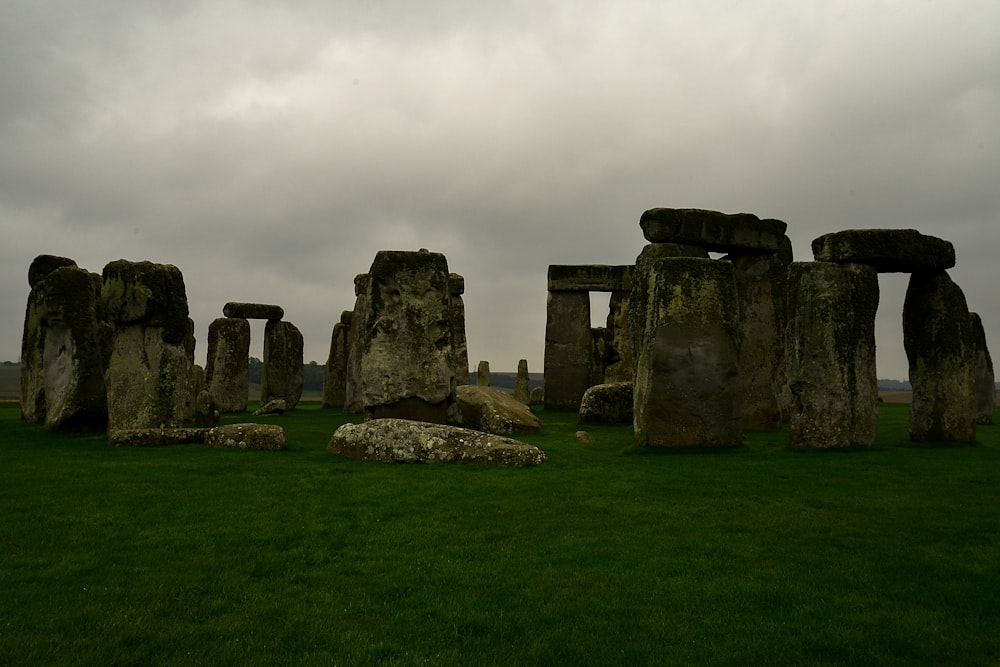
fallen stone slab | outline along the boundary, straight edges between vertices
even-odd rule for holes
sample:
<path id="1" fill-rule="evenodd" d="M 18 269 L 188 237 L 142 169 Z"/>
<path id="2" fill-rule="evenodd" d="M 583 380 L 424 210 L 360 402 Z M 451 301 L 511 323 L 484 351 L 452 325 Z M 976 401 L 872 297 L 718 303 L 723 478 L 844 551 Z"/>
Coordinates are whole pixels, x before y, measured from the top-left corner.
<path id="1" fill-rule="evenodd" d="M 954 247 L 950 242 L 909 229 L 865 229 L 861 230 L 847 230 L 823 235 L 811 242 L 815 260 L 839 263 L 857 263 L 871 266 L 881 273 L 899 272 L 906 273 L 946 270 L 955 266 L 956 260 Z"/>
<path id="2" fill-rule="evenodd" d="M 358 459 L 388 463 L 438 463 L 445 462 L 492 465 L 504 467 L 520 467 L 544 462 L 547 455 L 536 447 L 507 437 L 451 426 L 400 419 L 387 418 L 371 420 L 360 424 L 346 424 L 337 429 L 326 448 L 328 453 L 339 454 Z"/>
<path id="3" fill-rule="evenodd" d="M 493 434 L 508 435 L 537 432 L 541 430 L 541 424 L 529 407 L 501 389 L 484 386 L 463 385 L 456 387 L 455 401 L 449 411 L 449 421 L 453 425 Z"/>
<path id="4" fill-rule="evenodd" d="M 778 252 L 787 227 L 783 221 L 771 219 L 760 220 L 756 215 L 745 213 L 731 214 L 699 209 L 654 208 L 644 212 L 639 220 L 645 239 L 652 243 L 667 243 L 697 246 L 713 252 L 730 252 L 742 250 L 750 250 L 762 252 Z"/>
<path id="5" fill-rule="evenodd" d="M 582 398 L 579 412 L 580 422 L 585 423 L 633 423 L 633 385 L 630 381 L 595 385 L 587 389 Z"/>
<path id="6" fill-rule="evenodd" d="M 282 307 L 276 305 L 238 302 L 229 302 L 224 305 L 223 312 L 224 316 L 230 318 L 258 319 L 273 320 L 280 320 L 284 317 L 284 312 Z"/>
<path id="7" fill-rule="evenodd" d="M 287 440 L 283 428 L 275 425 L 248 423 L 241 423 L 216 427 L 209 430 L 205 437 L 205 444 L 211 447 L 222 448 L 256 449 L 265 450 L 278 450 L 287 448 Z"/>
<path id="8" fill-rule="evenodd" d="M 173 427 L 175 428 L 157 428 L 115 429 L 108 432 L 108 445 L 117 447 L 124 446 L 146 447 L 188 444 L 204 444 L 208 429 L 200 428 Z"/>
<path id="9" fill-rule="evenodd" d="M 275 414 L 283 414 L 287 409 L 287 404 L 285 400 L 281 399 L 274 399 L 268 401 L 260 406 L 253 414 L 256 416 L 261 416 Z"/>

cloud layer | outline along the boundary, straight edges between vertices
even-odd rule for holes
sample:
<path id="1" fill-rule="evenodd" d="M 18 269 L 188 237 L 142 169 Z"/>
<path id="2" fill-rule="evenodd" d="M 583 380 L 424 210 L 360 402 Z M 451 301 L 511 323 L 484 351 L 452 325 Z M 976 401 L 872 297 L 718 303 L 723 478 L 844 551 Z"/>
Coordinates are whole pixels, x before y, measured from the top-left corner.
<path id="1" fill-rule="evenodd" d="M 797 259 L 811 260 L 810 240 L 826 232 L 863 227 L 912 228 L 953 241 L 959 260 L 952 274 L 983 319 L 989 340 L 1000 339 L 1000 299 L 993 287 L 992 259 L 1000 252 L 1000 146 L 999 7 L 990 2 L 675 3 L 405 2 L 358 3 L 148 2 L 14 2 L 0 7 L 0 219 L 5 241 L 0 252 L 0 300 L 8 314 L 0 323 L 0 358 L 18 358 L 29 261 L 40 253 L 67 255 L 94 272 L 118 257 L 173 263 L 183 270 L 203 360 L 208 324 L 229 300 L 279 303 L 305 336 L 306 358 L 325 362 L 332 325 L 353 303 L 353 275 L 366 271 L 378 249 L 428 249 L 446 253 L 451 270 L 464 274 L 471 362 L 487 358 L 495 370 L 514 369 L 520 357 L 542 371 L 546 266 L 558 263 L 631 263 L 644 243 L 637 219 L 653 206 L 696 207 L 785 219 Z M 877 334 L 880 377 L 907 376 L 899 324 L 906 278 L 884 276 Z"/>

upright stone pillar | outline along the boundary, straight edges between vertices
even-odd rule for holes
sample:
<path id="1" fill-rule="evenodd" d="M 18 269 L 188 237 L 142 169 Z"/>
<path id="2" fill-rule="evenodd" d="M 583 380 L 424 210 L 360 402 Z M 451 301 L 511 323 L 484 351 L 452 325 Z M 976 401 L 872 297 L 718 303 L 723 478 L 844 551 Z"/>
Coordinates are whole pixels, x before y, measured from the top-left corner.
<path id="1" fill-rule="evenodd" d="M 184 281 L 180 270 L 172 265 L 117 260 L 104 267 L 101 294 L 104 308 L 114 329 L 111 352 L 105 377 L 109 412 L 108 430 L 182 426 L 187 404 L 191 404 L 189 382 L 191 367 L 190 351 L 193 347 Z"/>
<path id="2" fill-rule="evenodd" d="M 242 317 L 222 317 L 215 320 L 209 325 L 208 336 L 208 347 L 205 374 L 205 383 L 217 409 L 221 412 L 246 412 L 248 400 L 249 372 L 248 364 L 251 335 L 250 323 Z"/>
<path id="3" fill-rule="evenodd" d="M 792 247 L 786 235 L 777 253 L 733 253 L 727 258 L 732 262 L 739 300 L 740 375 L 743 386 L 743 428 L 748 429 L 768 429 L 781 427 L 782 413 L 779 398 L 787 383 L 783 341 L 785 322 L 785 289 L 788 267 L 792 260 Z"/>
<path id="4" fill-rule="evenodd" d="M 104 370 L 107 354 L 108 328 L 104 320 L 99 296 L 101 277 L 78 267 L 69 259 L 44 255 L 35 259 L 29 269 L 29 283 L 31 287 L 25 319 L 21 361 L 21 419 L 42 424 L 49 430 L 103 430 L 107 424 L 107 406 Z"/>
<path id="5" fill-rule="evenodd" d="M 465 285 L 464 277 L 456 273 L 450 273 L 449 278 L 451 297 L 451 312 L 452 332 L 454 348 L 454 372 L 456 385 L 469 385 L 469 365 L 464 302 L 463 297 Z"/>
<path id="6" fill-rule="evenodd" d="M 593 344 L 590 323 L 590 294 L 585 291 L 548 291 L 544 361 L 545 385 L 544 401 L 546 409 L 578 409 L 582 396 L 591 383 L 593 372 Z"/>
<path id="7" fill-rule="evenodd" d="M 445 255 L 422 250 L 418 252 L 380 251 L 376 256 L 369 272 L 366 327 L 366 335 L 362 348 L 361 379 L 366 419 L 383 418 L 400 418 L 446 424 L 448 409 L 455 397 L 455 372 L 451 292 Z"/>
<path id="8" fill-rule="evenodd" d="M 613 291 L 609 303 L 609 311 L 606 328 L 608 332 L 609 342 L 609 355 L 604 364 L 602 383 L 632 382 L 634 362 L 629 316 L 630 296 L 630 291 Z"/>
<path id="9" fill-rule="evenodd" d="M 352 311 L 343 311 L 339 322 L 335 323 L 332 332 L 330 349 L 328 359 L 324 370 L 323 407 L 344 407 L 346 399 L 347 373 L 350 331 L 353 315 Z"/>
<path id="10" fill-rule="evenodd" d="M 975 313 L 970 313 L 975 358 L 974 365 L 976 375 L 975 386 L 977 405 L 976 423 L 986 425 L 993 423 L 993 414 L 996 404 L 996 391 L 994 367 L 987 344 L 985 333 L 980 316 Z"/>
<path id="11" fill-rule="evenodd" d="M 518 364 L 518 368 L 513 393 L 515 400 L 527 405 L 531 405 L 530 392 L 530 377 L 528 371 L 528 364 L 526 359 L 521 359 Z"/>
<path id="12" fill-rule="evenodd" d="M 870 446 L 874 443 L 878 414 L 874 327 L 879 295 L 876 270 L 867 265 L 820 262 L 793 262 L 789 268 L 787 294 L 786 360 L 788 381 L 792 396 L 792 412 L 790 416 L 790 437 L 792 446 L 817 448 Z"/>
<path id="13" fill-rule="evenodd" d="M 478 362 L 476 384 L 481 387 L 487 387 L 491 386 L 491 375 L 489 362 L 485 360 L 482 360 Z"/>
<path id="14" fill-rule="evenodd" d="M 261 383 L 261 405 L 273 400 L 285 400 L 287 410 L 293 410 L 301 398 L 303 389 L 303 338 L 301 332 L 292 323 L 282 320 L 269 320 L 265 323 L 263 361 Z"/>
<path id="15" fill-rule="evenodd" d="M 362 350 L 367 333 L 368 309 L 368 288 L 371 277 L 366 273 L 356 275 L 354 280 L 356 297 L 348 339 L 347 368 L 344 410 L 349 413 L 356 414 L 362 413 L 364 408 L 364 401 L 362 389 Z"/>
<path id="16" fill-rule="evenodd" d="M 913 391 L 910 415 L 910 439 L 915 442 L 938 441 L 968 442 L 975 440 L 976 396 L 975 350 L 972 323 L 964 294 L 944 270 L 915 272 L 911 275 L 904 304 L 903 317 L 904 346 L 909 364 L 909 376 Z"/>
<path id="17" fill-rule="evenodd" d="M 640 273 L 638 267 L 634 279 L 645 287 L 645 318 L 640 335 L 634 383 L 634 426 L 636 442 L 642 445 L 661 447 L 738 447 L 742 441 L 740 408 L 741 402 L 734 309 L 737 298 L 731 263 L 707 259 L 685 258 L 666 258 L 647 262 Z"/>

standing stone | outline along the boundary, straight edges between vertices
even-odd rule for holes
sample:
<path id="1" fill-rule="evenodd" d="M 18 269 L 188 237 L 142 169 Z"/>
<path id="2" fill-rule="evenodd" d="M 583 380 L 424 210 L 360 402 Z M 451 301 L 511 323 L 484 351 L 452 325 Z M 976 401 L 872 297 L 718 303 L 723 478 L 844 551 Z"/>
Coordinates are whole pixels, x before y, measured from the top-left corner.
<path id="1" fill-rule="evenodd" d="M 367 337 L 368 301 L 367 295 L 370 278 L 368 274 L 357 274 L 354 280 L 356 297 L 348 339 L 347 369 L 344 411 L 353 414 L 363 413 L 364 406 L 361 379 L 362 350 L 365 338 Z"/>
<path id="2" fill-rule="evenodd" d="M 29 267 L 29 283 L 32 287 L 28 300 L 22 342 L 21 395 L 21 417 L 55 431 L 78 430 L 103 430 L 107 423 L 107 402 L 104 373 L 107 355 L 108 328 L 104 320 L 100 299 L 100 277 L 76 266 L 71 259 L 42 255 Z"/>
<path id="3" fill-rule="evenodd" d="M 583 394 L 591 384 L 593 373 L 593 342 L 590 324 L 590 293 L 585 291 L 548 291 L 544 358 L 545 388 L 545 408 L 550 409 L 578 409 Z"/>
<path id="4" fill-rule="evenodd" d="M 104 266 L 101 295 L 105 310 L 114 329 L 111 352 L 105 377 L 109 412 L 108 430 L 182 426 L 186 407 L 191 402 L 188 396 L 193 343 L 183 276 L 177 266 L 118 260 Z"/>
<path id="5" fill-rule="evenodd" d="M 783 341 L 785 322 L 785 291 L 788 267 L 792 260 L 792 248 L 788 237 L 783 237 L 781 252 L 767 254 L 757 253 L 733 254 L 726 258 L 733 264 L 739 303 L 740 376 L 743 386 L 742 411 L 744 429 L 767 429 L 780 427 L 782 416 L 779 398 L 787 382 Z"/>
<path id="6" fill-rule="evenodd" d="M 465 318 L 465 309 L 463 296 L 465 284 L 464 277 L 456 273 L 451 273 L 449 277 L 451 296 L 451 316 L 454 353 L 454 372 L 456 385 L 464 385 L 469 384 L 469 368 L 468 349 Z"/>
<path id="7" fill-rule="evenodd" d="M 786 359 L 788 381 L 792 396 L 792 411 L 789 417 L 791 444 L 796 447 L 829 448 L 833 447 L 870 446 L 874 443 L 878 414 L 874 326 L 879 296 L 877 272 L 867 265 L 818 262 L 793 262 L 789 268 L 787 292 Z"/>
<path id="8" fill-rule="evenodd" d="M 347 372 L 350 332 L 353 315 L 352 311 L 344 311 L 339 322 L 334 324 L 329 354 L 324 371 L 323 399 L 322 403 L 323 407 L 335 407 L 342 408 L 346 401 Z"/>
<path id="9" fill-rule="evenodd" d="M 540 386 L 535 386 L 531 391 L 531 405 L 542 405 L 544 402 L 544 388 Z"/>
<path id="10" fill-rule="evenodd" d="M 418 420 L 446 424 L 448 409 L 455 397 L 455 370 L 451 294 L 447 262 L 444 255 L 422 250 L 418 252 L 396 251 L 379 251 L 372 264 L 369 276 L 365 337 L 362 345 L 361 381 L 366 419 L 391 417 Z"/>
<path id="11" fill-rule="evenodd" d="M 976 376 L 975 389 L 977 404 L 976 424 L 993 424 L 993 414 L 996 404 L 996 390 L 994 368 L 987 344 L 985 333 L 980 316 L 975 313 L 970 313 L 972 332 L 975 348 L 975 360 L 974 364 Z"/>
<path id="12" fill-rule="evenodd" d="M 728 447 L 741 445 L 742 439 L 740 410 L 741 396 L 736 339 L 736 293 L 732 265 L 727 262 L 694 258 L 668 258 L 651 260 L 635 278 L 645 286 L 646 304 L 634 384 L 634 430 L 637 444 L 661 447 Z"/>
<path id="13" fill-rule="evenodd" d="M 489 387 L 491 383 L 490 367 L 489 362 L 485 360 L 481 360 L 478 364 L 477 369 L 477 386 L 485 387 Z"/>
<path id="14" fill-rule="evenodd" d="M 263 405 L 273 400 L 284 400 L 288 410 L 293 410 L 301 398 L 303 389 L 303 335 L 292 323 L 282 320 L 269 320 L 265 325 L 260 404 Z"/>
<path id="15" fill-rule="evenodd" d="M 608 339 L 607 356 L 604 361 L 603 376 L 600 383 L 632 382 L 633 377 L 633 370 L 634 364 L 629 314 L 631 299 L 629 291 L 613 291 L 609 303 L 609 311 L 606 328 Z"/>
<path id="16" fill-rule="evenodd" d="M 251 328 L 248 320 L 242 318 L 224 317 L 215 320 L 210 324 L 208 334 L 208 348 L 206 366 L 206 386 L 214 401 L 216 408 L 222 412 L 246 412 L 248 401 L 249 371 L 248 361 L 251 338 Z"/>
<path id="17" fill-rule="evenodd" d="M 938 441 L 968 442 L 975 440 L 976 400 L 975 346 L 972 324 L 964 294 L 944 270 L 912 273 L 907 289 L 903 312 L 904 345 L 909 363 L 909 377 L 913 390 L 910 418 L 910 439 L 915 442 Z"/>
<path id="18" fill-rule="evenodd" d="M 518 365 L 517 376 L 516 376 L 513 394 L 515 400 L 526 405 L 530 405 L 531 401 L 530 396 L 530 377 L 528 371 L 528 364 L 526 359 L 520 359 Z"/>

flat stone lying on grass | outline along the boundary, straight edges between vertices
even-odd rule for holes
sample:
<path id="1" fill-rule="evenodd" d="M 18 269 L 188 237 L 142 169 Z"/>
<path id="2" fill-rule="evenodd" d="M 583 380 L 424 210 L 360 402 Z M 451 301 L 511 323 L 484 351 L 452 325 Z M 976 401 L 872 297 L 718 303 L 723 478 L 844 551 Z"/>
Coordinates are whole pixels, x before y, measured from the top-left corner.
<path id="1" fill-rule="evenodd" d="M 117 447 L 124 446 L 144 447 L 177 445 L 182 444 L 204 444 L 208 428 L 193 428 L 176 427 L 170 428 L 115 429 L 108 432 L 108 445 Z"/>
<path id="2" fill-rule="evenodd" d="M 278 450 L 287 448 L 287 439 L 282 427 L 276 425 L 247 423 L 241 423 L 216 427 L 209 430 L 205 437 L 205 444 L 211 447 L 222 448 L 256 449 L 265 450 Z"/>
<path id="3" fill-rule="evenodd" d="M 327 447 L 327 453 L 344 455 L 352 458 L 389 463 L 430 463 L 447 462 L 494 465 L 504 467 L 520 467 L 544 462 L 547 455 L 536 447 L 510 438 L 456 427 L 402 419 L 385 418 L 372 420 L 359 424 L 346 424 L 337 429 Z"/>
<path id="4" fill-rule="evenodd" d="M 584 423 L 631 423 L 633 419 L 633 384 L 629 382 L 621 382 L 595 385 L 587 389 L 582 399 L 579 411 L 580 421 Z"/>
<path id="5" fill-rule="evenodd" d="M 541 424 L 529 407 L 501 389 L 481 386 L 464 385 L 456 387 L 456 399 L 449 412 L 449 422 L 454 425 L 488 433 L 507 435 L 537 432 L 541 430 Z"/>
<path id="6" fill-rule="evenodd" d="M 287 409 L 287 404 L 285 400 L 281 399 L 273 399 L 261 405 L 253 414 L 256 416 L 261 416 L 273 414 L 283 414 Z"/>

